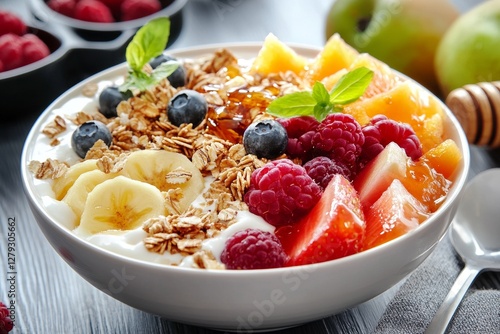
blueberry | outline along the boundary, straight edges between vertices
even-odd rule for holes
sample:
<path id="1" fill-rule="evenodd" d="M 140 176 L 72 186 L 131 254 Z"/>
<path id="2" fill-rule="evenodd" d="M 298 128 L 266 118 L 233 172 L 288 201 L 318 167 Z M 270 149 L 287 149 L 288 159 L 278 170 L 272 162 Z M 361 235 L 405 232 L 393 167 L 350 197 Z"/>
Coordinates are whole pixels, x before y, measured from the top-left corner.
<path id="1" fill-rule="evenodd" d="M 187 76 L 186 75 L 186 71 L 184 67 L 180 63 L 175 71 L 167 77 L 172 87 L 176 88 L 181 87 L 186 85 Z M 161 64 L 170 60 L 176 61 L 177 59 L 171 56 L 162 54 L 151 60 L 149 63 L 154 70 L 157 67 Z"/>
<path id="2" fill-rule="evenodd" d="M 198 126 L 205 118 L 208 110 L 208 105 L 204 96 L 196 91 L 187 89 L 180 91 L 172 97 L 167 106 L 167 113 L 168 119 L 173 125 L 179 126 L 182 124 L 187 124 L 192 123 L 194 127 Z"/>
<path id="3" fill-rule="evenodd" d="M 79 126 L 73 133 L 71 140 L 72 147 L 75 152 L 79 157 L 84 158 L 89 150 L 99 139 L 103 140 L 105 144 L 109 147 L 112 141 L 112 135 L 110 131 L 105 124 L 99 121 L 87 121 Z"/>
<path id="4" fill-rule="evenodd" d="M 108 118 L 117 116 L 116 106 L 122 101 L 126 100 L 132 96 L 130 90 L 125 93 L 120 92 L 118 88 L 119 87 L 111 86 L 104 89 L 99 96 L 99 110 L 104 116 Z"/>
<path id="5" fill-rule="evenodd" d="M 248 154 L 253 154 L 260 158 L 273 159 L 283 154 L 287 148 L 288 140 L 288 136 L 284 127 L 278 122 L 274 120 L 263 120 L 251 124 L 245 131 L 243 137 L 243 142 L 245 149 Z"/>

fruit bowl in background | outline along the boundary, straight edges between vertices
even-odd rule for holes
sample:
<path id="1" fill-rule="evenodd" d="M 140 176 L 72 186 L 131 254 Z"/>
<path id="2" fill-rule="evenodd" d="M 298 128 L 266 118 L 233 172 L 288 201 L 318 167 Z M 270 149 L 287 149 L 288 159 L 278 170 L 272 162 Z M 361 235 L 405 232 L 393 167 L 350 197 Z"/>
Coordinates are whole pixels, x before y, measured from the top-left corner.
<path id="1" fill-rule="evenodd" d="M 47 209 L 47 194 L 28 169 L 28 164 L 34 160 L 44 161 L 52 148 L 41 143 L 41 129 L 69 102 L 78 104 L 79 99 L 89 109 L 97 101 L 85 99 L 81 92 L 84 85 L 106 81 L 114 81 L 126 74 L 126 64 L 121 64 L 99 73 L 78 84 L 54 101 L 42 114 L 32 128 L 26 140 L 21 161 L 23 185 L 31 208 L 38 224 L 51 245 L 77 273 L 97 288 L 116 299 L 135 308 L 161 316 L 173 321 L 224 330 L 253 331 L 269 330 L 297 325 L 337 313 L 373 298 L 394 286 L 421 264 L 433 250 L 446 231 L 457 208 L 459 196 L 466 181 L 470 161 L 467 140 L 459 124 L 451 112 L 441 103 L 445 112 L 444 129 L 446 136 L 456 142 L 463 156 L 454 178 L 454 182 L 446 199 L 435 213 L 424 223 L 410 233 L 377 247 L 343 258 L 323 263 L 284 268 L 251 270 L 205 270 L 168 266 L 140 261 L 102 249 L 80 238 L 66 228 L 61 218 Z M 248 59 L 255 57 L 262 45 L 257 43 L 245 44 L 219 45 L 173 50 L 168 53 L 177 58 L 195 58 L 211 54 L 222 47 L 226 48 L 238 57 Z M 291 45 L 297 53 L 308 58 L 314 58 L 318 53 L 319 49 L 303 46 Z"/>

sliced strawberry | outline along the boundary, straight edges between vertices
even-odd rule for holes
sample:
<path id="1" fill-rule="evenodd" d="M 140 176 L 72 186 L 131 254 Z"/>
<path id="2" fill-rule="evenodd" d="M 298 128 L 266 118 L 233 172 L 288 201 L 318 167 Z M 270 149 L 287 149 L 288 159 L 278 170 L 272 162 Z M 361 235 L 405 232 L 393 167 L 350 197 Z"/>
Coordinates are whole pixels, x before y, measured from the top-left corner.
<path id="1" fill-rule="evenodd" d="M 368 249 L 380 245 L 407 233 L 412 230 L 429 217 L 430 213 L 426 206 L 409 193 L 402 183 L 396 178 L 389 187 L 371 207 L 366 211 L 366 235 L 363 248 Z"/>
<path id="2" fill-rule="evenodd" d="M 338 173 L 332 179 L 326 188 L 321 198 L 311 211 L 296 224 L 278 229 L 276 233 L 289 257 L 288 266 L 316 263 L 332 260 L 356 253 L 361 250 L 365 231 L 365 224 L 360 202 L 356 192 L 349 181 Z"/>

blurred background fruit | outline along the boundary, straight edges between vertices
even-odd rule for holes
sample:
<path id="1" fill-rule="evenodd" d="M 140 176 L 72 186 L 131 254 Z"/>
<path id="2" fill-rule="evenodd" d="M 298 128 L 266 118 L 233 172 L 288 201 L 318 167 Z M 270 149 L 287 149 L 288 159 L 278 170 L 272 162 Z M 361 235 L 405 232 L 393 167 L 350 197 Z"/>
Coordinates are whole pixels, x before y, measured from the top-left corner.
<path id="1" fill-rule="evenodd" d="M 326 26 L 326 38 L 337 32 L 343 39 L 360 52 L 367 52 L 385 62 L 393 68 L 409 76 L 422 84 L 435 93 L 439 91 L 434 68 L 434 56 L 440 40 L 449 27 L 459 15 L 456 6 L 449 0 L 335 0 L 328 14 Z"/>
<path id="2" fill-rule="evenodd" d="M 442 92 L 445 96 L 451 91 L 464 85 L 500 80 L 500 0 L 489 0 L 478 5 L 465 13 L 452 24 L 444 36 L 436 52 L 435 65 L 438 81 Z"/>

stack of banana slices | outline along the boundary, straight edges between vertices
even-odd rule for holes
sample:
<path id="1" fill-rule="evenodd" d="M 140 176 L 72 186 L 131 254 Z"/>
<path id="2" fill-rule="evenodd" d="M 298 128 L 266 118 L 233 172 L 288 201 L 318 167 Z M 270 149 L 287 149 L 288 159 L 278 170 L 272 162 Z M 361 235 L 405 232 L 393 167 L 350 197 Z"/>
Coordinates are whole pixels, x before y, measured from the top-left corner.
<path id="1" fill-rule="evenodd" d="M 78 220 L 76 225 L 91 234 L 112 230 L 129 230 L 139 228 L 147 219 L 170 214 L 166 201 L 170 193 L 175 193 L 178 198 L 176 202 L 178 211 L 184 212 L 204 188 L 204 178 L 200 172 L 187 157 L 181 154 L 162 150 L 143 150 L 130 153 L 124 163 L 123 169 L 116 173 L 105 173 L 98 169 L 97 160 L 91 159 L 71 166 L 63 176 L 54 180 L 53 189 L 57 200 L 62 200 L 73 210 Z"/>

